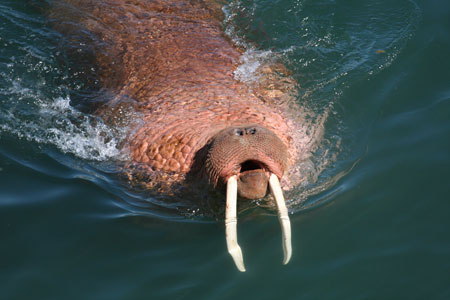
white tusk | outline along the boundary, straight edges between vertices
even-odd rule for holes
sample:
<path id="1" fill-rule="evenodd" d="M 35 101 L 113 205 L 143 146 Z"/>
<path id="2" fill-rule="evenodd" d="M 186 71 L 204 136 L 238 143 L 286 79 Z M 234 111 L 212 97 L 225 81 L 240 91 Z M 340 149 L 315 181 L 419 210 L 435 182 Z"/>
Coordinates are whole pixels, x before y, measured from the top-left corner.
<path id="1" fill-rule="evenodd" d="M 237 242 L 237 225 L 236 210 L 237 202 L 237 176 L 231 176 L 227 182 L 226 207 L 225 217 L 226 237 L 228 252 L 232 257 L 239 271 L 245 272 L 245 268 L 241 249 Z"/>
<path id="2" fill-rule="evenodd" d="M 282 241 L 284 256 L 283 264 L 287 264 L 290 259 L 292 254 L 291 235 L 291 229 L 289 217 L 282 190 L 278 178 L 274 173 L 270 175 L 269 183 L 272 194 L 274 196 L 278 210 L 278 215 L 282 230 Z"/>

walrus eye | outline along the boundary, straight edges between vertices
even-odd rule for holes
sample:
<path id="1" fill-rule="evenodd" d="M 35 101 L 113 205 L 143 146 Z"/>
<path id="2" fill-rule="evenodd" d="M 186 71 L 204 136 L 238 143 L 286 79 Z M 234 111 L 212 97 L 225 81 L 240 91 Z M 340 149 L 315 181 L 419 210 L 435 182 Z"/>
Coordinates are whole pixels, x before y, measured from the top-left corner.
<path id="1" fill-rule="evenodd" d="M 253 135 L 256 134 L 256 128 L 252 128 L 248 130 L 248 133 Z"/>

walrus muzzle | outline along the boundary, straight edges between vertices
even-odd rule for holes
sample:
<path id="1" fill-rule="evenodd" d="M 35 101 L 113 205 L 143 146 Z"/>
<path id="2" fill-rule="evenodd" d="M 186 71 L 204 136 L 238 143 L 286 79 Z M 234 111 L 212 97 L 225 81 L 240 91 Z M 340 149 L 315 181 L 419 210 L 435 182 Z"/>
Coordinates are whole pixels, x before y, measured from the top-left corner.
<path id="1" fill-rule="evenodd" d="M 245 271 L 242 252 L 237 240 L 237 196 L 246 199 L 259 199 L 265 197 L 269 189 L 275 200 L 278 211 L 278 215 L 282 229 L 282 242 L 284 254 L 283 264 L 288 264 L 292 253 L 291 240 L 291 231 L 288 213 L 279 180 L 282 176 L 286 167 L 288 154 L 286 147 L 274 133 L 263 127 L 250 125 L 241 127 L 234 127 L 223 130 L 215 136 L 210 144 L 205 164 L 206 168 L 206 173 L 210 182 L 215 186 L 220 183 L 226 184 L 226 211 L 225 215 L 226 237 L 228 251 L 232 257 L 238 269 L 243 272 Z"/>

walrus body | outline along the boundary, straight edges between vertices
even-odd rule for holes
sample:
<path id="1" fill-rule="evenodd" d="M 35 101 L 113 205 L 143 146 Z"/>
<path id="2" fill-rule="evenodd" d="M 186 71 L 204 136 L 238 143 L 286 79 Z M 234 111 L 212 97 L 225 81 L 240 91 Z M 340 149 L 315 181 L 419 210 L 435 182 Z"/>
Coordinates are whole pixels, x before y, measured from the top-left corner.
<path id="1" fill-rule="evenodd" d="M 160 0 L 145 1 L 129 0 L 67 0 L 55 6 L 54 14 L 60 13 L 63 7 L 72 20 L 76 20 L 77 26 L 95 37 L 93 46 L 102 86 L 112 92 L 114 96 L 109 102 L 97 109 L 97 113 L 108 122 L 113 122 L 120 114 L 124 102 L 139 114 L 140 120 L 130 130 L 124 147 L 129 150 L 131 160 L 130 165 L 139 165 L 141 171 L 154 176 L 153 181 L 164 180 L 181 183 L 188 177 L 204 179 L 214 187 L 236 180 L 238 193 L 243 198 L 255 199 L 265 197 L 270 180 L 281 179 L 295 163 L 301 150 L 298 125 L 287 113 L 288 108 L 276 103 L 278 98 L 255 94 L 249 86 L 235 79 L 234 74 L 242 53 L 224 36 L 220 23 L 212 12 L 202 3 L 194 1 Z M 231 241 L 228 249 L 234 248 Z M 233 255 L 237 264 L 239 260 Z"/>

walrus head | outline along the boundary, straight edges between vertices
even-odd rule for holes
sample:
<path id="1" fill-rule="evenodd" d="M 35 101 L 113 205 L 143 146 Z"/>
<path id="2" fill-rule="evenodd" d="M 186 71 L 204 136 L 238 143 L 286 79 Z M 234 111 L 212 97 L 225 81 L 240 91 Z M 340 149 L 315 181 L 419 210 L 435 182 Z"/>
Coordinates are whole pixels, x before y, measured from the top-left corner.
<path id="1" fill-rule="evenodd" d="M 282 176 L 287 166 L 288 156 L 287 148 L 277 135 L 265 128 L 255 125 L 232 127 L 221 131 L 211 140 L 206 158 L 205 168 L 208 179 L 213 185 L 227 184 L 226 209 L 225 224 L 228 250 L 240 271 L 245 271 L 241 250 L 237 242 L 236 224 L 237 226 L 236 210 L 237 195 L 245 199 L 257 199 L 265 197 L 269 189 L 274 197 L 278 208 L 278 215 L 282 226 L 284 257 L 284 265 L 288 262 L 291 256 L 290 225 L 288 215 L 279 180 Z"/>
<path id="2" fill-rule="evenodd" d="M 238 193 L 240 197 L 248 199 L 258 199 L 266 196 L 268 188 L 268 182 L 270 174 L 274 174 L 281 179 L 287 164 L 287 148 L 279 138 L 271 131 L 260 126 L 243 126 L 228 128 L 221 131 L 212 139 L 206 159 L 206 171 L 209 181 L 215 186 L 219 183 L 225 185 L 230 177 L 236 175 L 238 182 Z"/>

